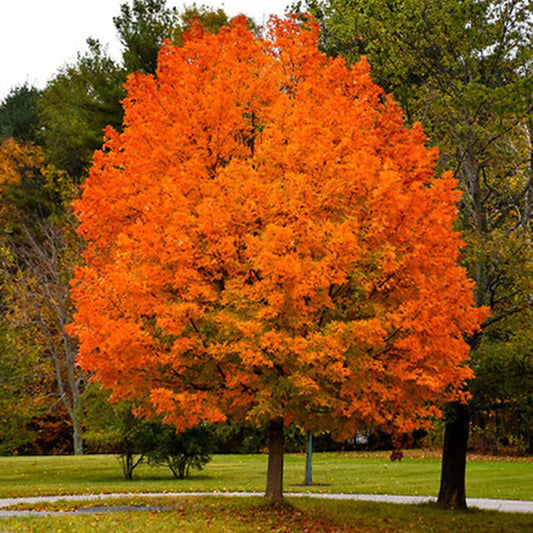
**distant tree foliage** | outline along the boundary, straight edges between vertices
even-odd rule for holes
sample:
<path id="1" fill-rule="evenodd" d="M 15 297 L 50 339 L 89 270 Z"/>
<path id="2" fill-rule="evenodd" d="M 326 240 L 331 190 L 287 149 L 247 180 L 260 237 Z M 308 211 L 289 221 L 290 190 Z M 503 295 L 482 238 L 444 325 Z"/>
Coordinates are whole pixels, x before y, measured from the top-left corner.
<path id="1" fill-rule="evenodd" d="M 47 387 L 42 387 L 48 376 L 48 372 L 35 349 L 30 353 L 20 350 L 16 331 L 7 329 L 3 324 L 0 333 L 0 456 L 22 449 L 38 439 L 37 429 L 30 424 L 38 413 L 45 412 L 50 403 L 46 398 Z"/>
<path id="2" fill-rule="evenodd" d="M 53 395 L 65 408 L 72 428 L 74 453 L 83 454 L 83 446 L 77 410 L 80 395 L 84 385 L 84 372 L 76 365 L 77 343 L 66 331 L 67 324 L 71 321 L 73 306 L 69 290 L 69 282 L 72 277 L 75 264 L 80 260 L 81 243 L 71 226 L 62 220 L 58 223 L 46 222 L 30 227 L 22 225 L 16 238 L 5 238 L 1 244 L 0 271 L 3 301 L 6 307 L 3 319 L 12 329 L 17 330 L 18 349 L 23 353 L 32 354 L 38 353 L 41 360 L 49 362 L 50 376 L 55 386 L 48 394 Z"/>
<path id="3" fill-rule="evenodd" d="M 141 72 L 152 75 L 157 69 L 157 59 L 159 51 L 165 39 L 174 40 L 179 28 L 179 15 L 176 8 L 166 8 L 166 0 L 132 0 L 131 4 L 123 3 L 120 7 L 121 14 L 113 19 L 121 43 L 123 47 L 123 65 L 127 72 Z"/>
<path id="4" fill-rule="evenodd" d="M 122 123 L 122 109 L 120 103 L 125 94 L 123 87 L 125 71 L 111 59 L 96 40 L 88 40 L 89 51 L 79 56 L 76 63 L 64 67 L 54 79 L 47 85 L 38 103 L 41 130 L 39 135 L 44 147 L 47 161 L 81 183 L 85 177 L 94 151 L 102 146 L 104 128 L 111 123 L 117 127 Z"/>
<path id="5" fill-rule="evenodd" d="M 0 138 L 5 139 L 11 137 L 20 142 L 34 141 L 37 137 L 39 118 L 37 108 L 37 102 L 40 96 L 41 91 L 27 84 L 13 88 L 0 104 Z"/>
<path id="6" fill-rule="evenodd" d="M 181 34 L 177 43 L 175 44 L 181 44 L 181 37 L 191 23 L 200 22 L 207 32 L 217 34 L 221 28 L 229 24 L 230 21 L 223 9 L 210 9 L 204 6 L 199 7 L 194 4 L 193 6 L 187 7 L 184 10 L 180 15 L 181 25 Z M 253 25 L 252 21 L 248 23 Z"/>
<path id="7" fill-rule="evenodd" d="M 7 331 L 11 331 L 15 323 L 20 354 L 28 354 L 29 342 L 42 363 L 41 371 L 50 370 L 41 381 L 38 391 L 44 397 L 39 409 L 33 409 L 29 428 L 37 451 L 64 450 L 72 448 L 72 443 L 61 441 L 69 431 L 79 434 L 75 421 L 75 396 L 84 389 L 84 379 L 68 377 L 68 369 L 75 357 L 76 346 L 74 340 L 64 336 L 61 327 L 52 327 L 53 306 L 62 291 L 68 288 L 73 257 L 66 258 L 75 248 L 75 243 L 67 239 L 58 247 L 58 235 L 67 236 L 71 230 L 70 205 L 86 175 L 94 150 L 101 147 L 104 127 L 110 124 L 121 128 L 123 111 L 120 102 L 125 95 L 123 85 L 132 66 L 114 62 L 98 41 L 88 38 L 88 50 L 78 56 L 77 60 L 61 69 L 42 92 L 26 85 L 14 88 L 0 105 L 0 218 L 3 288 L 1 302 L 5 309 L 1 325 Z M 194 18 L 204 19 L 213 32 L 228 20 L 223 11 L 212 12 L 205 8 L 186 8 L 174 25 L 167 25 L 165 38 L 180 40 L 183 29 Z M 136 18 L 129 27 L 132 33 L 155 37 L 158 15 L 154 12 L 152 19 Z M 150 49 L 150 42 L 135 39 L 127 55 L 131 64 L 138 53 L 140 62 Z M 41 323 L 46 329 L 36 329 L 32 326 L 40 315 L 46 317 Z M 61 345 L 69 349 L 62 354 L 56 350 Z M 75 450 L 81 451 L 81 443 L 77 437 Z M 51 250 L 55 253 L 51 264 L 48 254 Z M 54 281 L 50 275 L 55 272 L 59 277 Z M 43 335 L 46 331 L 51 336 L 46 341 Z M 142 2 L 136 2 L 136 9 L 141 9 Z M 21 451 L 32 449 L 21 444 Z M 54 413 L 45 412 L 53 405 Z M 158 9 L 167 10 L 163 2 Z M 49 400 L 60 398 L 60 404 Z M 11 367 L 6 363 L 6 376 Z M 55 292 L 55 297 L 50 297 L 50 291 Z"/>

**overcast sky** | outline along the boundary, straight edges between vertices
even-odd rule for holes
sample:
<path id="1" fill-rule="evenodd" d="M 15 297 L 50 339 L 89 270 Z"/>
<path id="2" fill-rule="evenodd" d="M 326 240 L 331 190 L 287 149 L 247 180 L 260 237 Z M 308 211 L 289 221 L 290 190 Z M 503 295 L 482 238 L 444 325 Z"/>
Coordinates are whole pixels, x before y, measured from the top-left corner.
<path id="1" fill-rule="evenodd" d="M 107 45 L 112 56 L 118 59 L 120 49 L 112 19 L 120 13 L 120 5 L 132 0 L 0 0 L 0 101 L 4 99 L 12 87 L 28 83 L 42 89 L 62 65 L 75 61 L 78 52 L 86 51 L 86 41 L 88 37 L 96 38 Z M 286 7 L 292 4 L 294 0 L 198 0 L 195 4 L 223 8 L 231 17 L 242 12 L 260 22 L 264 22 L 270 14 L 283 14 Z M 167 6 L 175 6 L 180 9 L 193 4 L 195 0 L 167 0 Z"/>

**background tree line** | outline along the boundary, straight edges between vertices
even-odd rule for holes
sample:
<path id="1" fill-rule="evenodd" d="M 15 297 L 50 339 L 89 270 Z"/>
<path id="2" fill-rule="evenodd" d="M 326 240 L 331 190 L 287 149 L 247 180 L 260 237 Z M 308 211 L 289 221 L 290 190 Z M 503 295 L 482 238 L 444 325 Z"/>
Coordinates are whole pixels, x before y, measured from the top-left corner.
<path id="1" fill-rule="evenodd" d="M 389 0 L 317 1 L 311 0 L 296 7 L 314 15 L 321 25 L 323 50 L 332 56 L 341 55 L 351 62 L 364 54 L 369 58 L 374 79 L 400 102 L 408 122 L 421 121 L 431 144 L 440 147 L 440 166 L 454 171 L 464 193 L 461 201 L 459 226 L 467 245 L 463 253 L 463 263 L 476 283 L 476 302 L 490 307 L 491 315 L 485 322 L 482 333 L 470 339 L 472 365 L 476 375 L 469 385 L 471 400 L 468 406 L 452 404 L 446 406 L 442 499 L 457 499 L 457 505 L 464 506 L 464 467 L 470 419 L 472 424 L 471 443 L 485 452 L 519 451 L 524 454 L 533 452 L 533 431 L 532 282 L 531 212 L 533 199 L 533 148 L 532 5 L 531 1 L 485 0 L 445 0 L 434 2 L 419 0 Z"/>
<path id="2" fill-rule="evenodd" d="M 122 122 L 121 100 L 126 95 L 123 85 L 129 72 L 153 73 L 157 65 L 157 54 L 164 38 L 178 43 L 188 23 L 197 17 L 212 32 L 229 22 L 223 10 L 190 7 L 181 12 L 167 7 L 164 0 L 136 0 L 129 4 L 124 2 L 114 22 L 123 50 L 121 61 L 115 62 L 97 40 L 88 39 L 88 50 L 78 55 L 77 60 L 61 69 L 42 91 L 26 85 L 13 88 L 0 105 L 0 267 L 2 316 L 0 326 L 0 367 L 2 418 L 0 426 L 0 450 L 5 452 L 60 453 L 83 453 L 83 441 L 80 423 L 80 398 L 87 385 L 87 377 L 75 365 L 77 342 L 64 331 L 73 311 L 69 293 L 69 285 L 75 266 L 79 262 L 82 244 L 76 233 L 70 205 L 87 175 L 93 152 L 101 147 L 104 128 L 109 125 L 119 128 Z"/>
<path id="3" fill-rule="evenodd" d="M 530 1 L 492 0 L 373 0 L 323 1 L 308 0 L 295 5 L 293 11 L 310 12 L 321 25 L 321 44 L 326 55 L 342 55 L 350 64 L 365 54 L 371 64 L 373 79 L 401 104 L 407 123 L 422 122 L 429 144 L 440 146 L 440 169 L 452 169 L 464 193 L 460 206 L 460 228 L 464 236 L 463 263 L 477 284 L 476 303 L 492 308 L 481 334 L 469 339 L 475 378 L 469 384 L 471 399 L 467 408 L 457 404 L 446 405 L 446 442 L 454 471 L 466 452 L 469 426 L 471 446 L 486 452 L 533 453 L 532 265 L 531 222 L 533 191 L 532 5 Z M 114 22 L 124 51 L 120 62 L 113 61 L 99 42 L 89 39 L 87 53 L 80 54 L 75 64 L 65 66 L 42 92 L 28 86 L 14 88 L 0 106 L 0 196 L 2 306 L 0 368 L 2 417 L 0 446 L 4 451 L 83 452 L 83 441 L 79 424 L 80 400 L 88 379 L 75 365 L 76 345 L 64 329 L 73 310 L 67 289 L 83 243 L 77 238 L 69 206 L 86 176 L 94 150 L 101 147 L 103 129 L 108 125 L 121 129 L 123 84 L 129 72 L 155 72 L 159 47 L 166 37 L 178 43 L 188 21 L 197 16 L 211 32 L 229 22 L 224 12 L 190 8 L 181 13 L 166 7 L 164 0 L 137 0 L 123 5 Z"/>

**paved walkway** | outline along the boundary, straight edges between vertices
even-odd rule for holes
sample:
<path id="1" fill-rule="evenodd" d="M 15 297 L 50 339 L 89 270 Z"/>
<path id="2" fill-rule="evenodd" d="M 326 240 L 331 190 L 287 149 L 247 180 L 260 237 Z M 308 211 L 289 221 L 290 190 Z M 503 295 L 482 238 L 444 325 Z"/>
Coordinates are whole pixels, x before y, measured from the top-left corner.
<path id="1" fill-rule="evenodd" d="M 25 497 L 0 499 L 0 518 L 6 517 L 40 515 L 74 514 L 139 510 L 147 511 L 172 509 L 172 507 L 161 506 L 105 505 L 105 499 L 140 497 L 144 498 L 179 497 L 224 496 L 240 497 L 263 496 L 263 492 L 185 492 L 163 493 L 153 492 L 151 493 L 119 493 Z M 286 492 L 284 497 L 335 499 L 383 502 L 406 504 L 416 504 L 436 501 L 435 497 L 388 495 L 355 494 L 299 493 Z M 533 513 L 533 501 L 470 498 L 466 500 L 469 507 L 508 512 Z M 79 502 L 94 501 L 99 505 L 74 511 L 46 511 L 8 510 L 4 508 L 14 505 L 23 504 L 53 503 L 58 501 L 75 501 Z"/>

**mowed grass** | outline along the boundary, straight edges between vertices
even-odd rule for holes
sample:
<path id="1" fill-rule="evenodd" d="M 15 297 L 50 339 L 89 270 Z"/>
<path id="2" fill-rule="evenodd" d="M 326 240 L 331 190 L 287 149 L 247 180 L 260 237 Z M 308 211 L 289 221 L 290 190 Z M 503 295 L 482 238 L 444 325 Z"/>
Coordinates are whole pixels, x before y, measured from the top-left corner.
<path id="1" fill-rule="evenodd" d="M 0 519 L 0 531 L 12 533 L 27 532 L 37 533 L 60 532 L 76 533 L 121 532 L 147 532 L 168 533 L 178 531 L 188 533 L 212 531 L 229 533 L 268 532 L 313 533 L 371 532 L 375 533 L 394 532 L 451 533 L 459 532 L 470 533 L 532 532 L 533 519 L 531 515 L 490 511 L 453 512 L 439 509 L 432 505 L 417 506 L 345 501 L 332 501 L 289 498 L 284 506 L 268 506 L 259 498 L 244 498 L 204 497 L 199 498 L 183 498 L 160 501 L 161 505 L 172 505 L 173 509 L 162 511 L 142 511 L 53 516 L 25 517 Z"/>
<path id="2" fill-rule="evenodd" d="M 0 497 L 123 492 L 264 491 L 266 479 L 267 455 L 216 455 L 202 472 L 194 471 L 189 479 L 175 480 L 168 469 L 142 465 L 137 469 L 133 481 L 124 480 L 117 457 L 108 455 L 88 455 L 82 456 L 17 457 L 0 457 Z M 285 492 L 307 492 L 393 494 L 437 496 L 440 476 L 440 459 L 436 456 L 414 456 L 408 451 L 402 462 L 391 462 L 385 453 L 364 454 L 318 453 L 313 456 L 313 484 L 310 488 L 301 486 L 304 477 L 305 459 L 304 454 L 287 454 L 285 460 Z M 467 496 L 476 498 L 533 499 L 533 461 L 470 460 L 467 467 Z"/>
<path id="3" fill-rule="evenodd" d="M 301 487 L 306 459 L 302 454 L 287 454 L 285 465 L 286 506 L 268 507 L 261 497 L 242 498 L 221 496 L 146 498 L 131 495 L 114 501 L 68 502 L 62 501 L 51 504 L 22 505 L 17 508 L 63 511 L 109 505 L 160 506 L 166 510 L 151 510 L 100 512 L 92 514 L 35 516 L 0 519 L 0 533 L 38 532 L 152 532 L 163 533 L 181 531 L 188 533 L 211 531 L 228 533 L 253 532 L 327 533 L 360 532 L 488 533 L 533 531 L 533 515 L 476 510 L 465 512 L 444 511 L 433 505 L 400 505 L 355 501 L 343 501 L 291 498 L 289 492 L 342 492 L 386 494 L 437 495 L 441 461 L 435 456 L 413 456 L 408 452 L 403 461 L 392 463 L 384 453 L 364 454 L 315 454 L 313 464 L 313 487 Z M 140 466 L 133 481 L 124 481 L 117 458 L 105 455 L 90 455 L 79 457 L 0 457 L 0 497 L 96 493 L 109 493 L 215 491 L 263 491 L 266 477 L 267 455 L 219 455 L 201 472 L 193 471 L 190 480 L 174 480 L 167 469 Z M 533 499 L 533 463 L 525 461 L 494 461 L 472 460 L 468 466 L 468 497 Z"/>

